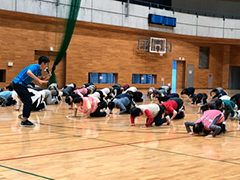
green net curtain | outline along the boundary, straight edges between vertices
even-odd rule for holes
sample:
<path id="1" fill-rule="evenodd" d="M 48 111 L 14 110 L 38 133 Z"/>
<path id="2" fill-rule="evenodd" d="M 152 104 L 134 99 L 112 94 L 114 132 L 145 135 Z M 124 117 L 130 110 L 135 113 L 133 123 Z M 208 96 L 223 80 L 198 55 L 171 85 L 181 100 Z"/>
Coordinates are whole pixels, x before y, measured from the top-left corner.
<path id="1" fill-rule="evenodd" d="M 68 17 L 66 25 L 65 32 L 63 36 L 63 40 L 62 40 L 60 48 L 58 52 L 55 60 L 51 71 L 52 73 L 52 75 L 49 81 L 48 85 L 52 84 L 57 82 L 56 79 L 55 71 L 56 67 L 60 62 L 65 55 L 66 52 L 72 37 L 72 35 L 74 31 L 75 26 L 78 15 L 78 14 L 80 7 L 81 0 L 71 0 L 70 8 Z"/>

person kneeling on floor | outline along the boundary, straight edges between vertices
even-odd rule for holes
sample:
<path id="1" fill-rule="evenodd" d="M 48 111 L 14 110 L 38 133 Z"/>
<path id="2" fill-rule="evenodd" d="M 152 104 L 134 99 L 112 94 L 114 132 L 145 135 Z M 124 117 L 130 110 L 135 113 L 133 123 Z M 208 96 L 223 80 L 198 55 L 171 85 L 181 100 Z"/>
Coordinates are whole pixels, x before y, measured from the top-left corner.
<path id="1" fill-rule="evenodd" d="M 188 133 L 192 135 L 193 134 L 204 135 L 208 135 L 208 137 L 214 137 L 222 132 L 225 133 L 226 131 L 224 121 L 225 120 L 224 115 L 221 111 L 215 109 L 211 109 L 205 111 L 202 117 L 195 122 L 191 122 L 189 121 L 185 122 L 185 126 Z M 193 128 L 193 132 L 191 131 L 190 126 L 194 127 Z M 211 131 L 213 131 L 213 132 L 210 136 Z"/>
<path id="2" fill-rule="evenodd" d="M 131 125 L 134 126 L 134 121 L 137 116 L 143 115 L 147 116 L 146 124 L 142 127 L 147 127 L 153 124 L 154 121 L 155 125 L 156 126 L 160 126 L 164 123 L 167 123 L 167 125 L 170 125 L 171 121 L 177 117 L 177 119 L 183 118 L 184 117 L 184 113 L 183 102 L 180 98 L 173 98 L 169 100 L 159 105 L 160 104 L 154 104 L 140 105 L 133 108 L 130 111 L 131 116 L 130 117 L 131 121 Z M 180 112 L 180 116 L 178 116 L 178 112 Z M 164 118 L 161 117 L 164 116 Z"/>
<path id="3" fill-rule="evenodd" d="M 163 110 L 161 109 L 159 104 L 147 104 L 145 105 L 141 105 L 134 107 L 130 110 L 130 114 L 131 126 L 135 126 L 135 118 L 139 116 L 143 115 L 147 117 L 146 122 L 147 123 L 143 126 L 142 127 L 144 128 L 149 127 L 154 121 L 155 123 L 155 125 L 158 126 L 158 123 L 162 116 L 163 112 Z"/>
<path id="4" fill-rule="evenodd" d="M 77 116 L 77 112 L 80 112 L 84 114 L 85 116 L 89 117 L 105 117 L 107 113 L 101 110 L 105 107 L 105 104 L 101 104 L 103 103 L 99 102 L 99 99 L 94 97 L 77 97 L 73 99 L 74 107 L 74 114 L 75 118 Z"/>

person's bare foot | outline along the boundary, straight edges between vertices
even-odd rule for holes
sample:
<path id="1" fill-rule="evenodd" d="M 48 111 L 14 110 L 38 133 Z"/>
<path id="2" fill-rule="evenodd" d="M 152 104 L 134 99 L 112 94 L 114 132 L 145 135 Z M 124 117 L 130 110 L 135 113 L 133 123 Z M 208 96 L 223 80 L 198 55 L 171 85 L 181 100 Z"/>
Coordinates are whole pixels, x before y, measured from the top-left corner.
<path id="1" fill-rule="evenodd" d="M 167 125 L 170 125 L 171 121 L 170 117 L 168 116 L 166 116 L 167 121 Z"/>
<path id="2" fill-rule="evenodd" d="M 205 136 L 205 138 L 213 138 L 213 136 L 212 135 L 209 135 Z"/>

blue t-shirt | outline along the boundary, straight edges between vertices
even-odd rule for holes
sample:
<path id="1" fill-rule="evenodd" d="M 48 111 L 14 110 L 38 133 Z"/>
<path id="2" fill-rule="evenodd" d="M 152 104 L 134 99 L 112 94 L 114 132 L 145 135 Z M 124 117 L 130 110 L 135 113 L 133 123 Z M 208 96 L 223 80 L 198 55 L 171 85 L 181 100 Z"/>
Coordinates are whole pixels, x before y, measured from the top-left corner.
<path id="1" fill-rule="evenodd" d="M 34 64 L 30 65 L 25 68 L 13 79 L 13 83 L 18 84 L 22 84 L 20 85 L 26 86 L 34 80 L 34 79 L 30 77 L 27 73 L 28 70 L 31 70 L 33 74 L 37 77 L 42 75 L 41 68 L 40 70 L 40 65 L 38 64 Z"/>
<path id="2" fill-rule="evenodd" d="M 8 99 L 12 97 L 12 91 L 4 91 L 0 92 L 0 98 L 1 98 L 7 101 Z"/>

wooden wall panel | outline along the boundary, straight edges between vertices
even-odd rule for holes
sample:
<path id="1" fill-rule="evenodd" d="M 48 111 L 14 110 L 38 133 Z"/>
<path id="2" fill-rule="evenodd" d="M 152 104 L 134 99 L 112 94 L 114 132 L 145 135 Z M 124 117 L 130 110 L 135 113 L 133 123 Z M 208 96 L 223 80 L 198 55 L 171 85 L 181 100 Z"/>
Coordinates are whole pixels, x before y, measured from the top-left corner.
<path id="1" fill-rule="evenodd" d="M 24 68 L 29 65 L 35 63 L 34 58 L 35 54 L 35 50 L 49 51 L 49 47 L 51 46 L 55 47 L 55 35 L 56 25 L 49 20 L 44 22 L 45 17 L 42 22 L 41 20 L 43 17 L 10 12 L 0 11 L 0 69 L 6 69 L 6 82 L 0 84 L 1 88 L 5 86 L 12 82 L 13 78 Z M 13 62 L 13 67 L 8 67 L 7 64 L 9 61 Z"/>
<path id="2" fill-rule="evenodd" d="M 194 66 L 194 88 L 207 88 L 208 82 L 208 73 L 213 73 L 213 87 L 228 87 L 228 79 L 225 74 L 229 73 L 229 69 L 223 74 L 224 67 L 226 68 L 232 65 L 240 65 L 239 40 L 228 40 L 212 38 L 202 38 L 191 36 L 186 36 L 149 31 L 138 30 L 136 29 L 81 22 L 77 22 L 73 37 L 66 55 L 66 83 L 70 83 L 74 82 L 79 86 L 88 81 L 88 72 L 113 73 L 118 73 L 118 83 L 133 85 L 131 81 L 133 73 L 142 74 L 157 74 L 157 85 L 134 85 L 139 88 L 147 88 L 151 86 L 157 87 L 161 86 L 161 79 L 164 78 L 164 85 L 171 83 L 172 71 L 172 62 L 180 57 L 184 57 L 186 66 L 190 64 Z M 0 86 L 4 86 L 11 82 L 14 77 L 25 67 L 34 62 L 34 54 L 35 50 L 44 51 L 49 51 L 50 45 L 56 50 L 58 45 L 58 41 L 56 32 L 58 27 L 57 20 L 53 18 L 0 11 L 0 69 L 6 69 L 7 81 L 4 83 L 0 83 Z M 149 39 L 149 37 L 164 37 L 173 44 L 173 49 L 172 53 L 167 53 L 162 57 L 158 54 L 144 52 L 137 50 L 137 45 L 138 39 Z M 210 47 L 209 65 L 209 69 L 198 69 L 199 46 L 206 46 Z M 7 67 L 7 61 L 13 61 L 14 67 Z M 98 84 L 99 88 L 110 86 L 110 84 Z M 178 88 L 182 85 L 178 82 Z M 229 47 L 226 51 L 226 45 Z M 185 86 L 187 80 L 185 77 Z"/>

